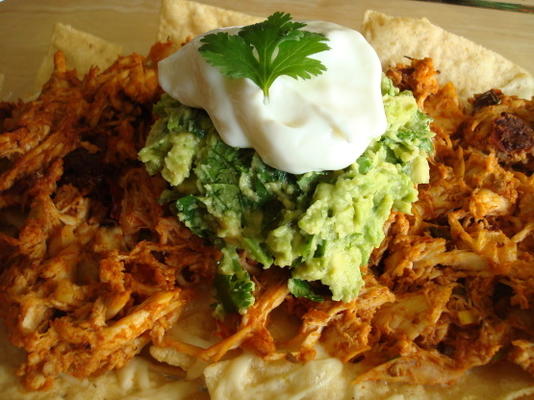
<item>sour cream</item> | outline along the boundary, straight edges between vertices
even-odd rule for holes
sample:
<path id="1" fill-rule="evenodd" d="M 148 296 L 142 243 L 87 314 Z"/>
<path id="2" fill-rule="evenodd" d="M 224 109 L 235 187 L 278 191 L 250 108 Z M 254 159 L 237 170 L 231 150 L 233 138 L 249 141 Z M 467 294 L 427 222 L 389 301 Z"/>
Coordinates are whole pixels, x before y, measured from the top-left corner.
<path id="1" fill-rule="evenodd" d="M 328 69 L 322 74 L 307 80 L 298 80 L 285 76 L 276 79 L 270 89 L 269 98 L 265 99 L 261 89 L 249 79 L 233 79 L 223 76 L 218 69 L 208 64 L 198 51 L 201 37 L 196 38 L 169 57 L 159 63 L 159 82 L 164 91 L 183 104 L 206 110 L 223 141 L 233 147 L 254 148 L 266 164 L 289 173 L 298 174 L 314 171 L 343 169 L 353 163 L 365 150 L 371 142 L 386 130 L 387 124 L 381 93 L 381 65 L 377 54 L 360 33 L 333 23 L 315 21 L 307 23 L 306 30 L 322 33 L 329 39 L 328 44 L 331 49 L 310 56 L 321 61 Z M 235 34 L 239 31 L 238 27 L 217 30 Z"/>

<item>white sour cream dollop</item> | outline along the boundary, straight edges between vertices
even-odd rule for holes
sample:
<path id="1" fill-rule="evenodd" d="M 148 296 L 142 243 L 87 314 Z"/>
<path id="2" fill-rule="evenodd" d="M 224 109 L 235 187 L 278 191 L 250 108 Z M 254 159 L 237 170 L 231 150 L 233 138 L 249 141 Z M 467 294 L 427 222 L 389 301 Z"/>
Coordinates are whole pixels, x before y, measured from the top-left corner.
<path id="1" fill-rule="evenodd" d="M 317 171 L 342 169 L 353 163 L 365 150 L 371 142 L 386 130 L 387 123 L 381 95 L 381 64 L 375 51 L 360 33 L 333 23 L 312 21 L 303 29 L 322 33 L 329 39 L 327 43 L 331 49 L 310 56 L 321 61 L 327 69 L 323 74 L 307 80 L 297 80 L 283 75 L 275 80 L 270 89 L 269 98 L 265 100 L 262 90 L 249 79 L 233 79 L 223 76 L 218 69 L 208 64 L 198 51 L 201 37 L 197 37 L 178 51 L 159 63 L 159 82 L 164 91 L 185 105 L 206 110 L 223 141 L 232 147 L 254 148 L 265 163 L 275 168 L 295 174 Z M 234 34 L 240 31 L 238 27 L 217 30 Z"/>

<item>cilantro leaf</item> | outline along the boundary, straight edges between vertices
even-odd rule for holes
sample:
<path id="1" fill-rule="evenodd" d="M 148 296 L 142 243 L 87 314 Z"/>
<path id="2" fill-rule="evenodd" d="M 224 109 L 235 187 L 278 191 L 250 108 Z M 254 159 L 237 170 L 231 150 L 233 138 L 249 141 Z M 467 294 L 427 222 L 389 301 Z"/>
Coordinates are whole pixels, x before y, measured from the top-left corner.
<path id="1" fill-rule="evenodd" d="M 254 293 L 255 285 L 248 273 L 241 265 L 235 247 L 226 246 L 222 250 L 223 257 L 218 267 L 218 273 L 215 278 L 214 282 L 217 293 L 217 297 L 222 307 L 217 313 L 220 315 L 225 313 L 236 312 L 244 313 L 248 307 L 254 304 Z"/>
<path id="2" fill-rule="evenodd" d="M 273 258 L 269 254 L 263 247 L 259 240 L 251 238 L 244 237 L 242 241 L 245 248 L 252 258 L 262 264 L 264 268 L 271 266 L 273 262 Z"/>
<path id="3" fill-rule="evenodd" d="M 204 204 L 194 195 L 187 195 L 176 200 L 175 205 L 180 220 L 192 231 L 200 237 L 208 237 L 209 235 L 210 227 L 207 221 L 206 213 Z"/>
<path id="4" fill-rule="evenodd" d="M 288 281 L 288 288 L 291 294 L 292 294 L 296 297 L 303 297 L 310 300 L 317 302 L 321 302 L 325 299 L 321 296 L 316 294 L 312 289 L 309 282 L 302 280 L 294 278 L 290 278 Z"/>
<path id="5" fill-rule="evenodd" d="M 285 75 L 297 79 L 309 79 L 324 72 L 326 68 L 320 61 L 309 57 L 313 54 L 328 50 L 327 39 L 323 34 L 301 30 L 306 24 L 292 21 L 291 15 L 287 13 L 277 12 L 270 16 L 263 22 L 242 28 L 237 35 L 230 35 L 224 31 L 204 36 L 201 40 L 202 45 L 198 50 L 208 63 L 218 68 L 222 74 L 231 78 L 250 78 L 263 92 L 266 98 L 269 94 L 269 89 L 274 81 L 280 76 Z"/>
<path id="6" fill-rule="evenodd" d="M 253 293 L 254 287 L 254 282 L 250 280 L 241 280 L 235 275 L 216 274 L 214 282 L 218 299 L 222 308 L 216 313 L 220 316 L 230 313 L 238 312 L 242 314 L 254 303 L 254 297 Z"/>

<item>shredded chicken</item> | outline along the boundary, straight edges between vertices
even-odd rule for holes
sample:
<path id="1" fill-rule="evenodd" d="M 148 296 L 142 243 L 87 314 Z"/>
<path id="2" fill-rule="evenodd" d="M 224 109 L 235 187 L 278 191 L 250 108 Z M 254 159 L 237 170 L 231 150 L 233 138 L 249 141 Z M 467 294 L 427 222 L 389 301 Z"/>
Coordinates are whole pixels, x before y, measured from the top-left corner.
<path id="1" fill-rule="evenodd" d="M 151 342 L 155 358 L 159 353 L 181 365 L 191 365 L 194 358 L 213 363 L 244 348 L 270 360 L 284 358 L 298 363 L 315 358 L 317 343 L 344 362 L 359 361 L 368 368 L 356 381 L 385 380 L 420 384 L 453 383 L 467 370 L 504 356 L 534 375 L 534 192 L 533 155 L 534 101 L 509 97 L 496 90 L 474 97 L 470 110 L 462 108 L 452 84 L 439 87 L 431 59 L 416 60 L 387 72 L 397 86 L 413 91 L 419 106 L 433 118 L 435 154 L 430 161 L 430 184 L 422 185 L 411 215 L 394 212 L 385 226 L 386 238 L 362 271 L 366 283 L 358 298 L 349 303 L 300 299 L 288 295 L 286 271 L 273 267 L 268 271 L 250 268 L 256 284 L 256 303 L 243 315 L 228 315 L 224 321 L 210 321 L 217 328 L 212 340 L 185 341 L 172 336 L 172 327 L 181 323 L 181 311 L 197 299 L 213 277 L 219 252 L 188 231 L 157 199 L 166 187 L 162 178 L 150 177 L 136 160 L 152 122 L 151 107 L 160 95 L 154 64 L 170 50 L 165 44 L 156 44 L 147 59 L 137 55 L 122 57 L 106 71 L 91 70 L 81 81 L 68 69 L 60 52 L 55 56 L 55 72 L 38 99 L 30 103 L 0 104 L 0 272 L 1 313 L 13 343 L 27 351 L 27 359 L 18 372 L 28 390 L 48 389 L 60 372 L 85 378 L 122 366 Z M 289 314 L 297 324 L 289 339 L 276 336 L 272 324 L 275 311 Z"/>
<path id="2" fill-rule="evenodd" d="M 6 133 L 0 134 L 0 152 L 8 164 L 1 174 L 0 193 L 18 195 L 20 200 L 6 205 L 13 211 L 20 211 L 21 221 L 2 220 L 1 226 L 12 225 L 0 234 L 2 316 L 8 328 L 11 341 L 27 351 L 26 361 L 18 372 L 28 390 L 48 389 L 59 373 L 68 373 L 77 377 L 88 377 L 123 366 L 150 341 L 151 331 L 174 322 L 189 298 L 190 288 L 195 281 L 212 278 L 217 251 L 204 245 L 156 202 L 164 186 L 161 180 L 149 176 L 136 160 L 138 150 L 143 144 L 151 123 L 151 107 L 160 95 L 154 65 L 156 60 L 135 55 L 121 58 L 102 74 L 94 68 L 81 82 L 72 71 L 66 71 L 63 55 L 56 53 L 55 73 L 37 100 L 14 106 L 1 122 Z"/>
<path id="3" fill-rule="evenodd" d="M 522 340 L 516 340 L 512 342 L 513 348 L 509 354 L 509 359 L 520 366 L 534 376 L 534 343 L 530 341 Z"/>

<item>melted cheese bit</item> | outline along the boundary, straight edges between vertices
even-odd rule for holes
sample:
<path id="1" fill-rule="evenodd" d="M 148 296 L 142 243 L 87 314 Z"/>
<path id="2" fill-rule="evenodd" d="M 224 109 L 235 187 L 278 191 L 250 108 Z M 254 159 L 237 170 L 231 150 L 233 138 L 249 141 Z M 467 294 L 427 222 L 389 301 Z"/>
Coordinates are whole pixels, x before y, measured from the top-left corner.
<path id="1" fill-rule="evenodd" d="M 305 29 L 324 34 L 331 49 L 311 56 L 321 61 L 328 69 L 322 74 L 307 80 L 298 80 L 285 76 L 277 78 L 270 89 L 269 99 L 264 98 L 262 91 L 251 79 L 233 79 L 223 76 L 217 69 L 206 62 L 198 51 L 201 37 L 196 38 L 174 54 L 159 63 L 159 82 L 164 91 L 185 105 L 206 110 L 223 141 L 233 147 L 254 148 L 266 164 L 289 173 L 298 174 L 314 171 L 343 169 L 353 163 L 365 150 L 373 140 L 383 134 L 387 126 L 380 87 L 382 71 L 377 54 L 360 33 L 333 23 L 314 21 L 308 22 Z M 234 27 L 217 30 L 235 34 L 241 29 Z"/>

